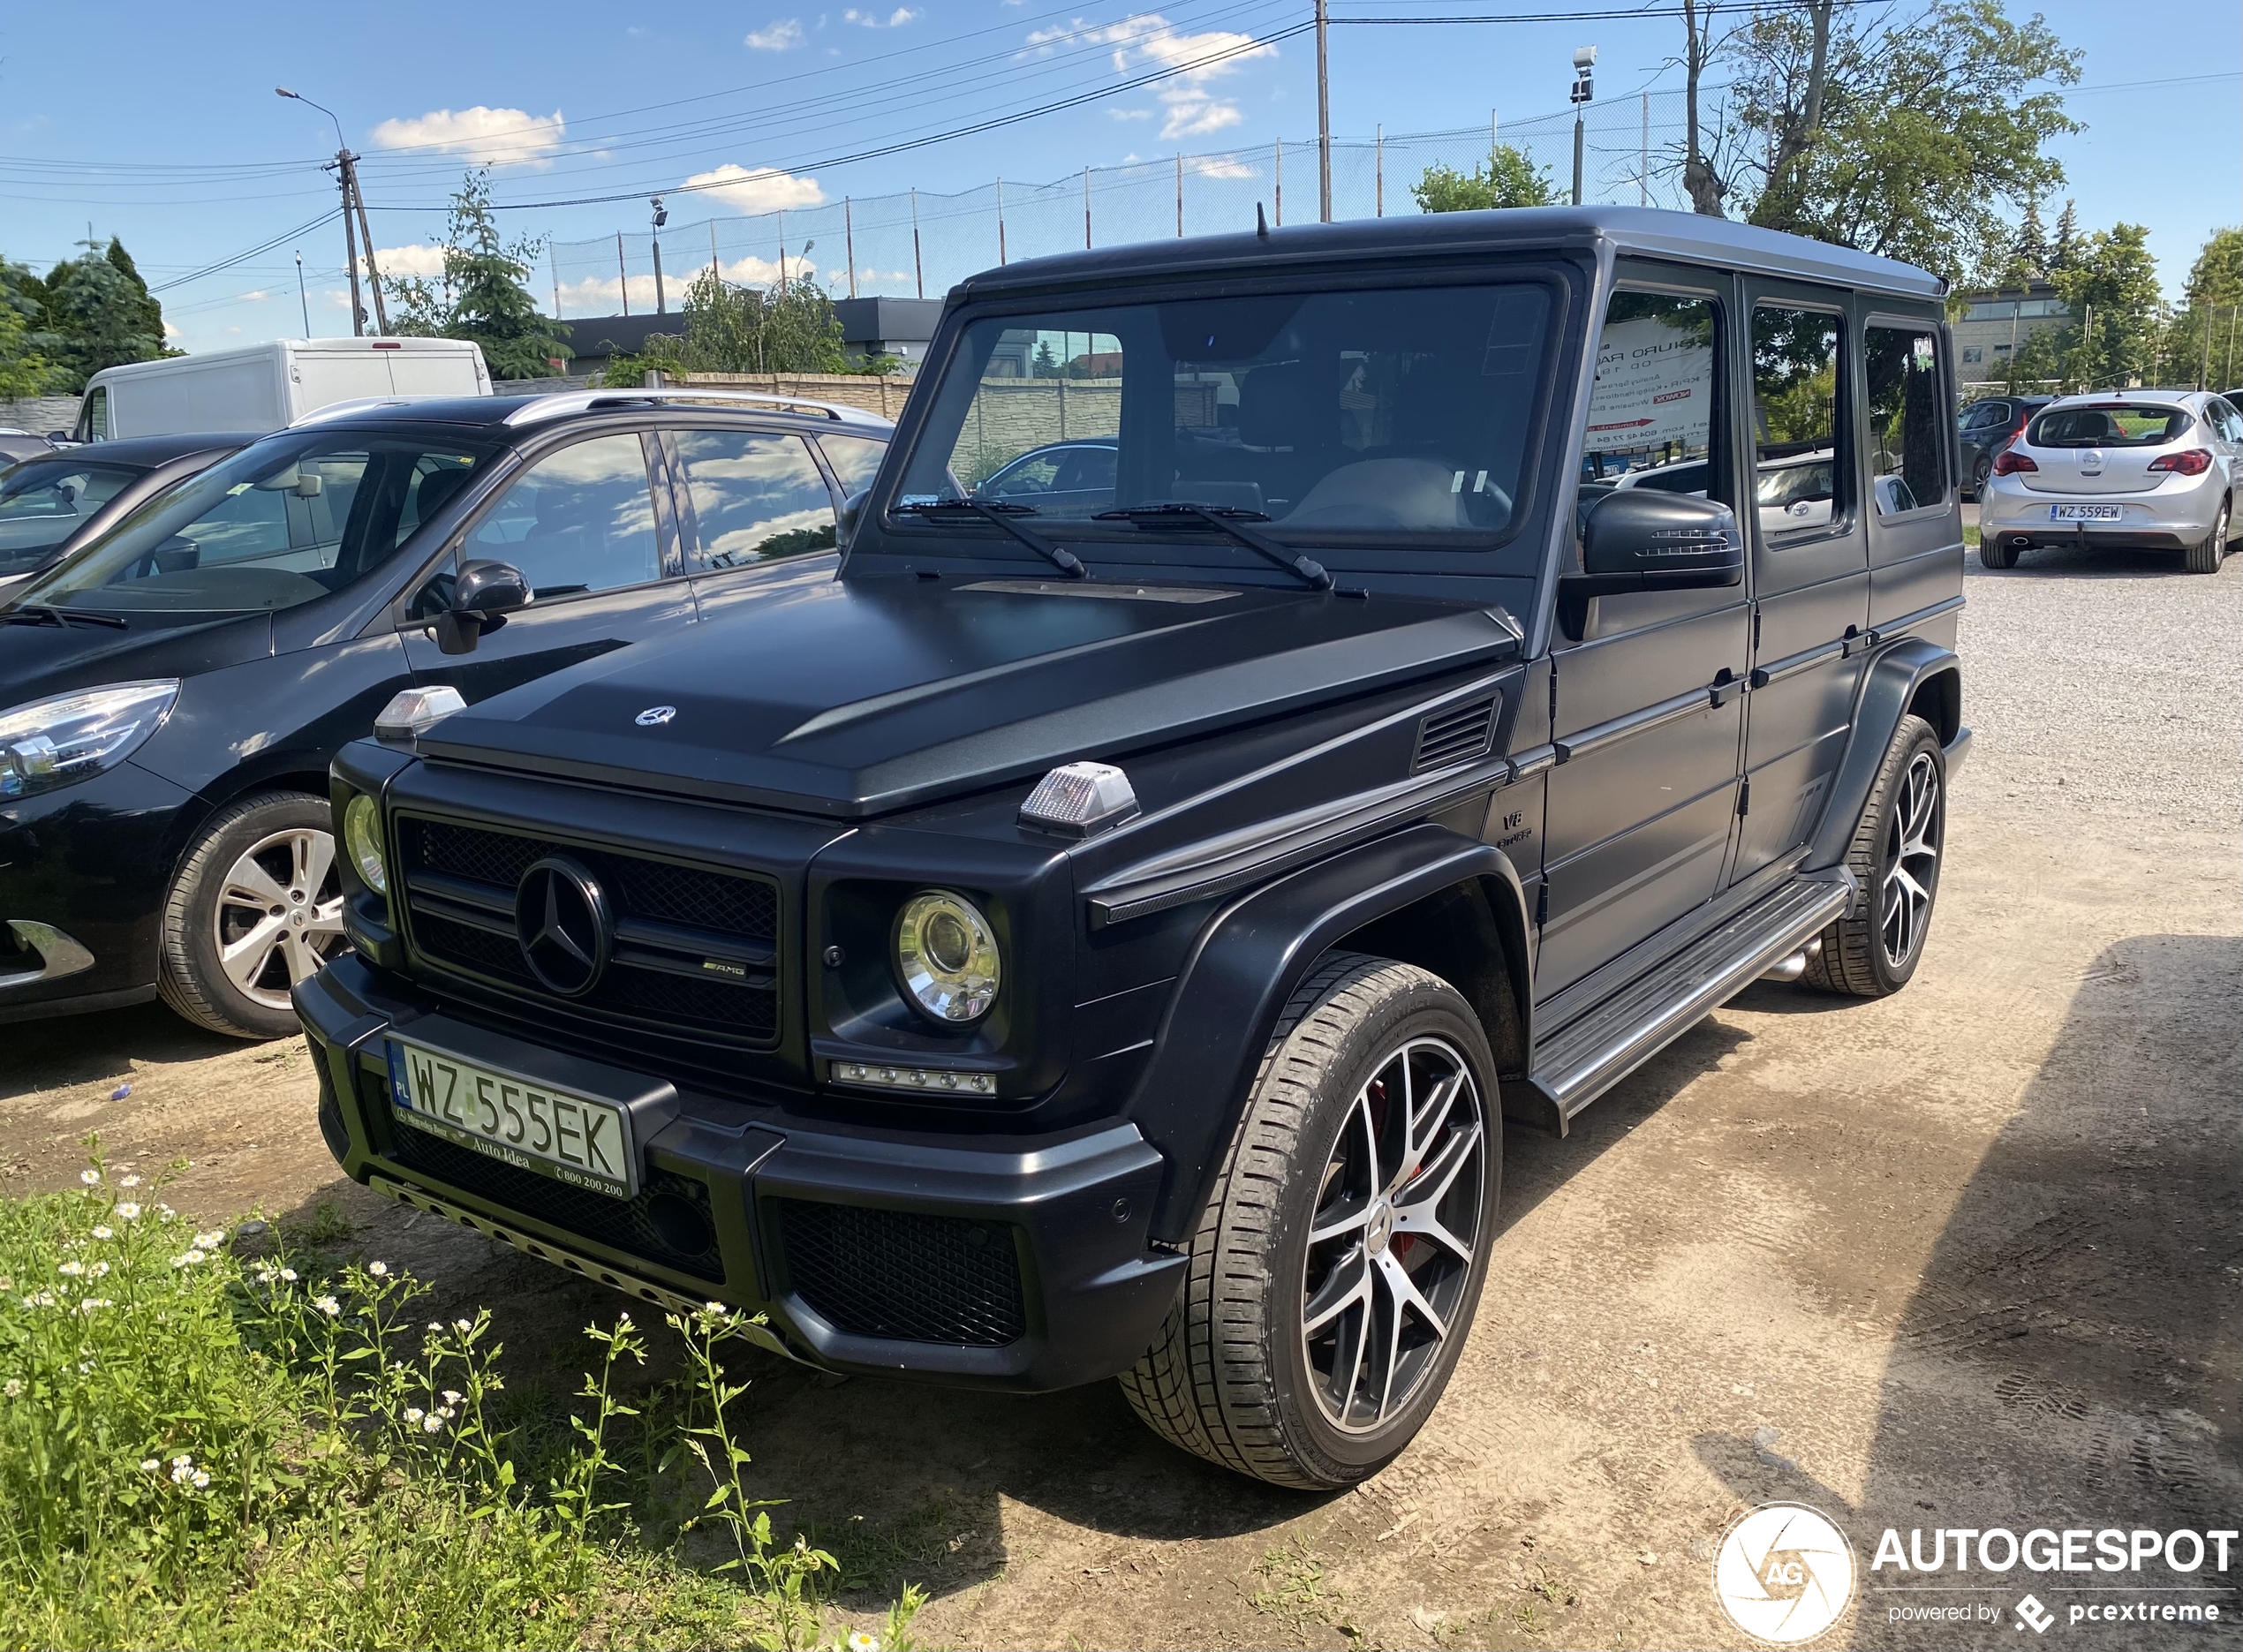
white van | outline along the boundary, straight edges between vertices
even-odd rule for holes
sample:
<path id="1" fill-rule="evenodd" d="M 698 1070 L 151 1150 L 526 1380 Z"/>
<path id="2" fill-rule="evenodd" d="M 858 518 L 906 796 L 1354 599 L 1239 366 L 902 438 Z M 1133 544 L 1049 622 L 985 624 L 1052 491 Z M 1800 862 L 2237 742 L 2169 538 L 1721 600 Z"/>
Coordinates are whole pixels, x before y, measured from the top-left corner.
<path id="1" fill-rule="evenodd" d="M 491 379 L 477 343 L 434 337 L 280 339 L 246 348 L 112 366 L 91 376 L 73 435 L 77 441 L 215 431 L 268 431 L 283 428 L 314 410 L 344 401 L 398 396 L 474 396 L 492 395 Z"/>

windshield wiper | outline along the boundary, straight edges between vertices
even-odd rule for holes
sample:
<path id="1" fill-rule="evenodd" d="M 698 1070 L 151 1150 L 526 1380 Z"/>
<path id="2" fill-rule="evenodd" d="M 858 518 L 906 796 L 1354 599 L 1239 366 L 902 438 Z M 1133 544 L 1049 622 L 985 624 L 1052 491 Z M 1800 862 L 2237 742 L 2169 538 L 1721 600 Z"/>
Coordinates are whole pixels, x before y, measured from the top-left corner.
<path id="1" fill-rule="evenodd" d="M 51 625 L 64 629 L 70 622 L 120 630 L 130 629 L 127 621 L 113 615 L 87 611 L 64 609 L 52 605 L 22 604 L 8 611 L 3 618 L 6 623 Z"/>
<path id="2" fill-rule="evenodd" d="M 1271 519 L 1265 513 L 1237 507 L 1167 501 L 1099 512 L 1094 519 L 1126 521 L 1140 528 L 1189 518 L 1220 532 L 1291 573 L 1318 591 L 1334 591 L 1335 579 L 1321 564 L 1242 524 L 1249 522 L 1265 522 Z"/>
<path id="3" fill-rule="evenodd" d="M 1075 578 L 1090 578 L 1090 571 L 1078 556 L 1014 520 L 1014 517 L 1038 514 L 1033 508 L 1008 502 L 990 502 L 970 499 L 918 501 L 896 507 L 900 514 L 929 515 L 948 512 L 965 512 L 991 523 Z"/>

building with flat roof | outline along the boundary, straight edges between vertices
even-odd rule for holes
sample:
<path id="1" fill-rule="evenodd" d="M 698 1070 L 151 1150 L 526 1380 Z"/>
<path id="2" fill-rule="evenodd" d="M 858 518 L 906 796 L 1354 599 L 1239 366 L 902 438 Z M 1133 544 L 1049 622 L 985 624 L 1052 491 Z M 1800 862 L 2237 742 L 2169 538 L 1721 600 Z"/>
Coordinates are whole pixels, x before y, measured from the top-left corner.
<path id="1" fill-rule="evenodd" d="M 1983 290 L 1965 295 L 1968 306 L 1952 328 L 1957 355 L 1957 382 L 1962 386 L 2005 381 L 2011 356 L 2035 333 L 2069 325 L 2071 312 L 2050 283 L 2037 280 L 2020 286 Z"/>

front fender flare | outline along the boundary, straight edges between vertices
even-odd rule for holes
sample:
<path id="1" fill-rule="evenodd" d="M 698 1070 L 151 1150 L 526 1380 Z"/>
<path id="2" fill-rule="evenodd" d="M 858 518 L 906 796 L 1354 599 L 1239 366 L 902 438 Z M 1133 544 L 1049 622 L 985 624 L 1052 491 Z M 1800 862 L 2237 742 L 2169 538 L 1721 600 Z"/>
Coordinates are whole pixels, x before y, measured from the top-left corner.
<path id="1" fill-rule="evenodd" d="M 1851 735 L 1833 782 L 1829 802 L 1803 866 L 1811 871 L 1839 865 L 1846 860 L 1859 819 L 1899 723 L 1928 681 L 1947 673 L 1960 674 L 1960 661 L 1954 652 L 1925 639 L 1911 637 L 1884 649 L 1870 661 L 1856 705 Z"/>
<path id="2" fill-rule="evenodd" d="M 1477 879 L 1495 879 L 1516 895 L 1520 880 L 1507 856 L 1492 846 L 1439 826 L 1420 825 L 1340 853 L 1250 891 L 1218 913 L 1203 930 L 1175 983 L 1151 1060 L 1130 1100 L 1128 1114 L 1167 1162 L 1151 1226 L 1152 1239 L 1169 1244 L 1185 1244 L 1196 1227 L 1217 1165 L 1230 1139 L 1272 1031 L 1295 987 L 1333 943 L 1351 932 L 1440 889 Z"/>

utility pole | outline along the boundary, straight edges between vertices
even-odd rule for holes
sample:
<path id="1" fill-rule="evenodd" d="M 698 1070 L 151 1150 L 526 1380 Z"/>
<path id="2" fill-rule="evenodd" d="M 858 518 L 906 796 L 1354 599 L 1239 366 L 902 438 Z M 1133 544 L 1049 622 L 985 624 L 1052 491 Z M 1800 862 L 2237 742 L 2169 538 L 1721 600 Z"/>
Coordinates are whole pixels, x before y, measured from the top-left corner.
<path id="1" fill-rule="evenodd" d="M 1593 66 L 1596 61 L 1597 49 L 1593 45 L 1575 49 L 1574 58 L 1576 78 L 1571 92 L 1571 101 L 1575 109 L 1571 201 L 1575 207 L 1582 204 L 1585 136 L 1584 119 L 1585 106 L 1593 99 Z"/>
<path id="2" fill-rule="evenodd" d="M 916 290 L 918 298 L 924 299 L 924 275 L 920 233 L 917 207 L 916 186 L 910 192 Z"/>
<path id="3" fill-rule="evenodd" d="M 618 232 L 616 238 L 616 247 L 618 261 L 619 283 L 623 316 L 629 318 L 628 278 L 623 234 Z"/>
<path id="4" fill-rule="evenodd" d="M 1006 229 L 1003 207 L 1002 181 L 1001 177 L 995 180 L 995 200 L 1001 268 L 1008 262 Z"/>
<path id="5" fill-rule="evenodd" d="M 666 298 L 658 230 L 667 223 L 667 212 L 661 195 L 651 197 L 652 219 L 651 238 L 658 315 L 666 314 Z M 783 243 L 782 251 L 782 285 L 783 290 Z"/>
<path id="6" fill-rule="evenodd" d="M 853 243 L 853 216 L 850 199 L 845 195 L 844 201 L 845 252 L 850 268 L 849 282 L 850 296 L 853 301 L 857 296 L 857 280 Z"/>
<path id="7" fill-rule="evenodd" d="M 340 185 L 344 196 L 343 215 L 346 238 L 346 249 L 351 298 L 353 336 L 364 336 L 366 315 L 360 285 L 356 229 L 350 206 L 348 177 L 344 175 Z"/>
<path id="8" fill-rule="evenodd" d="M 357 155 L 345 148 L 338 155 L 351 209 L 355 209 L 365 249 L 365 258 L 378 336 L 389 332 L 380 276 L 376 264 L 374 245 L 355 169 Z"/>
<path id="9" fill-rule="evenodd" d="M 308 318 L 308 302 L 306 290 L 303 260 L 299 248 L 294 254 L 299 289 L 299 305 L 306 340 L 311 336 Z"/>
<path id="10" fill-rule="evenodd" d="M 359 278 L 358 238 L 363 230 L 366 245 L 366 271 L 372 283 L 378 330 L 387 332 L 386 316 L 374 258 L 373 239 L 359 192 L 353 164 L 358 157 L 348 149 L 338 118 L 332 110 L 285 87 L 275 87 L 276 94 L 284 99 L 301 102 L 329 116 L 339 144 L 332 168 L 337 173 L 345 235 L 349 276 L 351 289 L 353 336 L 364 336 L 366 315 Z"/>
<path id="11" fill-rule="evenodd" d="M 1317 57 L 1319 158 L 1319 222 L 1328 223 L 1333 221 L 1332 165 L 1332 144 L 1328 98 L 1327 0 L 1316 0 L 1315 19 Z"/>

